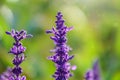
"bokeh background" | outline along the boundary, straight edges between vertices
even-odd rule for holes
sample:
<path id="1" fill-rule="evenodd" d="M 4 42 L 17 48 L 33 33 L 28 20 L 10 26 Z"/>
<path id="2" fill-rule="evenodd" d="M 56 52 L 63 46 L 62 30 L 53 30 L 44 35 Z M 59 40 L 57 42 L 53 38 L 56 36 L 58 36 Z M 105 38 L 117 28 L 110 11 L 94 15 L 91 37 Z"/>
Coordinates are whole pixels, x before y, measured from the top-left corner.
<path id="1" fill-rule="evenodd" d="M 14 56 L 12 54 L 8 54 L 8 52 L 12 46 L 12 45 L 14 41 L 11 37 L 5 34 L 5 31 L 9 31 L 12 29 L 20 30 L 23 29 L 34 36 L 33 38 L 29 39 L 23 40 L 23 45 L 27 47 L 25 54 L 27 56 L 25 61 L 20 65 L 23 69 L 23 75 L 27 75 L 27 80 L 54 80 L 51 76 L 54 72 L 55 71 L 55 67 L 52 61 L 48 60 L 47 59 L 48 56 L 52 55 L 49 51 L 49 50 L 54 48 L 54 44 L 52 40 L 50 40 L 50 36 L 45 33 L 46 30 L 52 28 L 52 26 L 55 26 L 55 22 L 56 18 L 55 17 L 58 11 L 61 11 L 64 16 L 66 26 L 74 26 L 74 30 L 68 33 L 67 38 L 68 36 L 68 45 L 72 47 L 73 50 L 68 54 L 73 54 L 75 55 L 74 59 L 70 61 L 72 65 L 76 65 L 77 69 L 71 72 L 75 75 L 69 80 L 84 80 L 84 75 L 87 70 L 91 68 L 94 61 L 94 60 L 98 59 L 100 64 L 102 80 L 120 80 L 120 25 L 120 0 L 0 0 L 0 74 L 4 71 L 5 71 L 8 66 L 13 68 L 12 60 Z"/>

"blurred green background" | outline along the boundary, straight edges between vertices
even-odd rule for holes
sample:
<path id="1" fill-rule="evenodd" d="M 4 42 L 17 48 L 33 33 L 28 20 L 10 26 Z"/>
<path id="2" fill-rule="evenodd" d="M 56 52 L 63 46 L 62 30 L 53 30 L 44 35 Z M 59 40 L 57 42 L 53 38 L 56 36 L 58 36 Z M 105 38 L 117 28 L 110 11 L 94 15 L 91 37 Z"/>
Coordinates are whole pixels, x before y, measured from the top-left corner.
<path id="1" fill-rule="evenodd" d="M 13 42 L 14 42 L 12 38 L 4 33 L 6 32 L 4 31 L 9 31 L 13 29 L 19 30 L 24 29 L 29 33 L 33 35 L 34 37 L 29 39 L 23 40 L 23 45 L 27 47 L 25 54 L 27 56 L 26 59 L 21 65 L 23 69 L 23 75 L 27 75 L 27 80 L 54 80 L 51 76 L 54 72 L 55 71 L 55 67 L 52 61 L 48 60 L 47 59 L 48 56 L 53 55 L 49 53 L 49 50 L 54 48 L 54 44 L 52 40 L 50 40 L 50 36 L 45 33 L 46 30 L 52 28 L 52 26 L 55 26 L 55 22 L 56 18 L 55 17 L 58 11 L 61 11 L 64 16 L 66 26 L 74 26 L 74 30 L 68 33 L 67 38 L 68 36 L 68 45 L 72 47 L 73 50 L 68 54 L 74 54 L 75 56 L 73 60 L 71 60 L 71 64 L 77 66 L 76 70 L 71 72 L 75 75 L 69 80 L 84 80 L 84 75 L 86 71 L 92 67 L 93 62 L 95 59 L 99 59 L 101 70 L 101 72 L 102 80 L 120 80 L 120 48 L 119 50 L 120 44 L 120 0 L 0 0 L 0 74 L 4 71 L 5 71 L 8 66 L 13 67 L 12 60 L 14 56 L 12 54 L 8 54 L 8 52 L 12 46 Z"/>

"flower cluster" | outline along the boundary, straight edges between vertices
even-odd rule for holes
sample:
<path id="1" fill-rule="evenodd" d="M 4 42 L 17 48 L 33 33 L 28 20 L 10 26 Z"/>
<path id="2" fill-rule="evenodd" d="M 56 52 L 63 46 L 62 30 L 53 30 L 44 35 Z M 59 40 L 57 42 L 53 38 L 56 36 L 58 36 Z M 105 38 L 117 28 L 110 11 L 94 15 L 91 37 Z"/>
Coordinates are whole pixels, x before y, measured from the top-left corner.
<path id="1" fill-rule="evenodd" d="M 101 80 L 100 77 L 100 69 L 98 63 L 98 61 L 97 61 L 93 64 L 93 68 L 91 70 L 87 71 L 87 73 L 85 75 L 85 80 Z"/>
<path id="2" fill-rule="evenodd" d="M 69 27 L 69 28 L 66 26 L 65 26 L 63 18 L 62 19 L 63 15 L 60 13 L 62 12 L 58 12 L 57 16 L 56 17 L 57 19 L 55 23 L 56 23 L 56 28 L 53 27 L 52 30 L 47 30 L 46 33 L 52 33 L 55 35 L 50 37 L 54 42 L 56 46 L 55 45 L 55 49 L 51 50 L 51 52 L 56 53 L 52 56 L 48 57 L 48 59 L 52 60 L 55 64 L 57 69 L 56 70 L 56 71 L 53 76 L 56 80 L 69 80 L 67 79 L 73 75 L 70 73 L 70 69 L 72 69 L 71 65 L 67 62 L 70 60 L 75 56 L 71 55 L 73 56 L 69 56 L 68 52 L 72 49 L 68 46 L 67 47 L 67 42 L 66 33 L 71 30 L 72 30 L 73 27 Z M 75 69 L 75 65 L 73 68 Z"/>
<path id="3" fill-rule="evenodd" d="M 25 60 L 24 53 L 26 49 L 23 45 L 22 47 L 22 43 L 20 41 L 26 38 L 29 38 L 33 36 L 29 34 L 27 36 L 27 32 L 25 30 L 17 31 L 15 31 L 14 29 L 10 32 L 7 31 L 6 34 L 10 35 L 14 38 L 15 42 L 14 41 L 13 46 L 9 52 L 10 53 L 16 56 L 14 57 L 13 61 L 13 64 L 16 66 L 12 69 L 12 73 L 14 74 L 11 78 L 10 80 L 26 80 L 26 77 L 24 76 L 21 77 L 20 75 L 22 72 L 22 68 L 20 66 L 21 63 Z"/>

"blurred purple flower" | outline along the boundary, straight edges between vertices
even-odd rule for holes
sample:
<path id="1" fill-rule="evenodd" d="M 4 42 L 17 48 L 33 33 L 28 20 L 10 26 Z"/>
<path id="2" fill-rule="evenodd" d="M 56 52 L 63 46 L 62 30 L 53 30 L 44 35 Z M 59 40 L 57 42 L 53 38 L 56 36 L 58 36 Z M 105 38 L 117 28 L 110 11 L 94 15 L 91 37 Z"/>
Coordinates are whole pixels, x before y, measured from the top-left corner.
<path id="1" fill-rule="evenodd" d="M 55 45 L 55 49 L 51 50 L 51 52 L 56 53 L 52 56 L 48 57 L 48 59 L 53 61 L 55 64 L 57 69 L 53 76 L 56 80 L 69 80 L 67 79 L 73 75 L 70 73 L 70 70 L 75 70 L 76 68 L 76 66 L 71 67 L 70 63 L 67 62 L 72 59 L 74 56 L 72 55 L 73 56 L 69 56 L 68 52 L 72 49 L 68 46 L 67 45 L 67 40 L 66 36 L 67 32 L 73 29 L 73 27 L 66 28 L 68 27 L 66 26 L 65 26 L 64 22 L 65 22 L 62 17 L 64 16 L 60 13 L 62 12 L 58 12 L 57 17 L 56 15 L 57 21 L 55 22 L 56 24 L 56 28 L 53 27 L 52 30 L 47 30 L 46 33 L 52 33 L 55 35 L 50 37 L 54 42 L 56 46 Z"/>
<path id="2" fill-rule="evenodd" d="M 93 68 L 91 70 L 87 71 L 87 73 L 85 75 L 85 79 L 88 80 L 101 80 L 100 75 L 100 70 L 98 62 L 98 60 L 93 64 Z"/>
<path id="3" fill-rule="evenodd" d="M 26 77 L 24 76 L 20 77 L 20 76 L 17 78 L 15 78 L 15 76 L 12 71 L 12 68 L 6 68 L 8 69 L 4 72 L 2 72 L 4 73 L 0 75 L 0 80 L 26 80 Z"/>
<path id="4" fill-rule="evenodd" d="M 13 76 L 12 69 L 11 68 L 7 68 L 7 70 L 0 75 L 0 80 L 10 80 L 10 76 L 11 78 Z"/>
<path id="5" fill-rule="evenodd" d="M 29 38 L 33 36 L 29 34 L 27 36 L 27 32 L 24 30 L 19 31 L 21 32 L 17 31 L 14 30 L 14 29 L 10 32 L 7 31 L 6 34 L 11 35 L 14 39 L 15 41 L 12 48 L 10 49 L 9 53 L 11 53 L 15 55 L 14 59 L 13 60 L 13 64 L 16 66 L 12 69 L 12 73 L 15 74 L 11 77 L 10 78 L 9 80 L 26 80 L 25 76 L 22 76 L 21 78 L 20 74 L 22 73 L 22 68 L 19 66 L 24 60 L 25 59 L 24 54 L 26 48 L 22 46 L 22 43 L 20 41 L 26 38 Z"/>

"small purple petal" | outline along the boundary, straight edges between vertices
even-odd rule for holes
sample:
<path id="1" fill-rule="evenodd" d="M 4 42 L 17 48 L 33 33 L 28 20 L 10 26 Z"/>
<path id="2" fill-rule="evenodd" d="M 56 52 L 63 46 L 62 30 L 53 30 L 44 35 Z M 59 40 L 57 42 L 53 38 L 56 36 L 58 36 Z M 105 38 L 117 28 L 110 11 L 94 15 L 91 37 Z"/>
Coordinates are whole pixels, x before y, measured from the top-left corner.
<path id="1" fill-rule="evenodd" d="M 26 80 L 26 77 L 24 76 L 22 76 L 21 80 Z"/>
<path id="2" fill-rule="evenodd" d="M 18 33 L 21 34 L 22 34 L 26 31 L 24 30 L 22 30 Z"/>
<path id="3" fill-rule="evenodd" d="M 71 70 L 76 70 L 77 66 L 76 65 L 72 65 L 74 66 L 71 66 Z"/>
<path id="4" fill-rule="evenodd" d="M 69 31 L 73 30 L 73 27 L 69 27 L 68 29 L 67 27 L 67 31 Z"/>
<path id="5" fill-rule="evenodd" d="M 21 53 L 22 53 L 27 49 L 21 45 L 18 47 L 18 51 Z"/>
<path id="6" fill-rule="evenodd" d="M 48 30 L 46 31 L 47 35 L 48 33 L 52 33 L 54 31 L 50 30 Z"/>
<path id="7" fill-rule="evenodd" d="M 69 56 L 68 60 L 70 60 L 75 56 L 73 55 L 71 56 Z"/>
<path id="8" fill-rule="evenodd" d="M 25 57 L 23 53 L 20 58 L 21 61 L 24 61 L 25 59 Z"/>
<path id="9" fill-rule="evenodd" d="M 15 31 L 16 30 L 12 29 L 11 34 L 12 38 L 13 37 L 15 36 Z"/>
<path id="10" fill-rule="evenodd" d="M 12 49 L 11 47 L 10 53 L 17 54 L 17 47 L 15 46 L 14 45 Z"/>
<path id="11" fill-rule="evenodd" d="M 6 34 L 11 35 L 11 32 L 6 31 Z"/>
<path id="12" fill-rule="evenodd" d="M 56 42 L 57 42 L 57 39 L 53 36 L 49 37 Z"/>
<path id="13" fill-rule="evenodd" d="M 30 34 L 29 33 L 26 37 L 26 38 L 30 38 L 34 36 Z"/>

